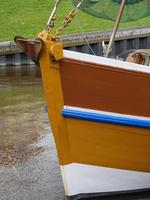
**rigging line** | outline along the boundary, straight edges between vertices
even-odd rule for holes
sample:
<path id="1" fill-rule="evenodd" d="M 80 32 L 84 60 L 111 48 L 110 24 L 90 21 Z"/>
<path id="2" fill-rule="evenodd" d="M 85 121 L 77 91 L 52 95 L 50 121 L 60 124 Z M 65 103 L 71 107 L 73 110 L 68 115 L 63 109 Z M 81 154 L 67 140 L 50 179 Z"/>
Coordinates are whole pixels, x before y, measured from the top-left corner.
<path id="1" fill-rule="evenodd" d="M 97 55 L 96 54 L 92 48 L 86 36 L 83 37 L 87 45 L 91 51 L 93 55 Z M 81 20 L 78 20 L 78 26 L 80 30 L 80 31 L 82 34 L 84 30 L 83 29 L 81 25 L 81 21 L 80 23 Z"/>
<path id="2" fill-rule="evenodd" d="M 56 12 L 59 4 L 61 0 L 56 0 L 54 7 L 49 18 L 47 22 L 46 29 L 47 32 L 51 32 L 50 31 L 54 26 L 54 22 L 56 18 Z"/>
<path id="3" fill-rule="evenodd" d="M 96 54 L 92 48 L 88 40 L 87 41 L 86 35 L 84 38 L 88 46 L 92 53 L 92 54 L 96 56 Z"/>
<path id="4" fill-rule="evenodd" d="M 90 50 L 91 50 L 92 54 L 96 56 L 96 54 L 92 48 L 86 36 L 83 37 L 86 43 Z M 76 21 L 78 28 L 79 26 L 80 32 L 80 33 L 84 33 L 82 32 L 84 31 L 81 25 L 81 20 L 77 20 L 77 23 Z M 72 8 L 74 8 L 73 4 L 72 3 Z M 80 16 L 79 17 L 80 19 Z"/>
<path id="5" fill-rule="evenodd" d="M 83 37 L 86 43 L 90 50 L 91 50 L 92 54 L 96 56 L 96 54 L 92 48 L 86 36 Z"/>
<path id="6" fill-rule="evenodd" d="M 81 0 L 73 10 L 66 16 L 65 17 L 65 18 L 61 25 L 56 31 L 56 32 L 55 36 L 59 35 L 64 28 L 71 23 L 71 22 L 73 18 L 77 13 L 81 5 L 85 0 Z"/>
<path id="7" fill-rule="evenodd" d="M 57 30 L 60 28 L 58 27 L 62 27 L 61 26 L 64 21 L 62 22 L 58 22 L 58 24 L 56 24 L 56 29 L 55 27 L 56 31 L 57 33 Z M 66 12 L 64 11 L 66 13 L 64 13 L 61 12 L 59 18 L 63 18 L 64 16 L 64 14 L 65 14 L 65 18 L 66 18 L 68 10 Z M 74 7 L 71 8 L 74 9 Z M 56 34 L 55 33 L 55 35 L 56 35 Z"/>

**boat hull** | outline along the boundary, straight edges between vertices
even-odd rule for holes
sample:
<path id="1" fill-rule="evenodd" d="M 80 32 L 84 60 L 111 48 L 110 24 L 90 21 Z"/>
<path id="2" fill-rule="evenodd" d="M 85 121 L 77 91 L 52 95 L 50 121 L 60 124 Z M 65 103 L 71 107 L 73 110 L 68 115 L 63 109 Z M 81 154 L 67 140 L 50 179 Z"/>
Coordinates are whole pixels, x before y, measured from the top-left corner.
<path id="1" fill-rule="evenodd" d="M 115 168 L 131 170 L 137 171 L 150 172 L 150 149 L 149 130 L 147 129 L 135 128 L 126 126 L 95 122 L 90 122 L 85 120 L 69 119 L 64 119 L 67 127 L 68 137 L 69 146 L 71 154 L 71 159 L 73 163 L 78 163 Z"/>
<path id="2" fill-rule="evenodd" d="M 68 51 L 64 51 L 64 57 L 60 62 L 56 62 L 48 56 L 51 43 L 47 41 L 40 55 L 40 62 L 43 82 L 48 109 L 50 121 L 56 144 L 66 195 L 72 199 L 79 199 L 83 197 L 102 196 L 119 193 L 121 194 L 126 193 L 149 191 L 150 187 L 150 102 L 150 70 L 137 65 L 125 63 L 108 59 L 100 58 L 83 54 Z"/>
<path id="3" fill-rule="evenodd" d="M 71 199 L 87 198 L 92 197 L 100 197 L 111 196 L 128 194 L 129 195 L 143 192 L 149 192 L 150 194 L 149 180 L 150 176 L 149 173 L 139 172 L 127 170 L 117 169 L 90 165 L 75 163 L 71 163 L 73 164 L 66 165 L 62 167 L 61 168 L 62 173 L 65 178 L 64 181 L 67 196 Z"/>
<path id="4" fill-rule="evenodd" d="M 150 82 L 150 67 L 144 67 L 149 73 L 146 73 L 146 70 L 141 70 L 137 68 L 141 65 L 130 63 L 125 63 L 116 60 L 103 58 L 98 59 L 97 56 L 94 61 L 94 56 L 90 56 L 85 54 L 76 53 L 72 52 L 64 51 L 67 57 L 60 62 L 60 72 L 62 88 L 64 100 L 64 104 L 66 105 L 98 110 L 131 115 L 140 116 L 150 117 L 150 88 L 149 86 Z M 86 57 L 84 59 L 83 55 Z"/>

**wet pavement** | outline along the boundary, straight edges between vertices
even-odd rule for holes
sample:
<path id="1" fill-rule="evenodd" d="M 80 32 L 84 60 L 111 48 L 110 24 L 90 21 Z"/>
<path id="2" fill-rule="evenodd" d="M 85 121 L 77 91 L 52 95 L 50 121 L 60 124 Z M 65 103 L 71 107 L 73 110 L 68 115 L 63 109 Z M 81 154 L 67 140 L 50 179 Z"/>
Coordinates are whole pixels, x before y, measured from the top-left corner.
<path id="1" fill-rule="evenodd" d="M 43 90 L 41 80 L 38 73 L 36 72 L 34 67 L 29 72 L 25 66 L 24 70 L 11 71 L 7 70 L 7 73 L 0 71 L 0 200 L 65 200 L 64 191 L 58 163 L 56 149 L 47 116 L 46 108 L 43 96 Z M 106 200 L 123 199 L 150 200 L 150 195 L 145 198 L 105 198 Z"/>
<path id="2" fill-rule="evenodd" d="M 64 200 L 64 192 L 57 158 L 56 151 L 47 116 L 45 105 L 43 98 L 43 91 L 40 77 L 30 76 L 19 76 L 14 74 L 9 76 L 0 75 L 0 200 Z"/>

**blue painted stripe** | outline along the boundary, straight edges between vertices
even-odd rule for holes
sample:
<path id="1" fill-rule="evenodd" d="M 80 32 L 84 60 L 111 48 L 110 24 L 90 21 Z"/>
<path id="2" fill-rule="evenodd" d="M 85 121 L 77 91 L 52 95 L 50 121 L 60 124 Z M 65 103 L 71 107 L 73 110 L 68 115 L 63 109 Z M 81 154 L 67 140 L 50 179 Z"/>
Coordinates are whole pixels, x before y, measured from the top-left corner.
<path id="1" fill-rule="evenodd" d="M 144 128 L 150 128 L 150 120 L 138 119 L 133 117 L 133 118 L 126 117 L 122 116 L 116 116 L 104 114 L 98 113 L 93 113 L 82 111 L 73 110 L 64 108 L 62 112 L 62 115 L 66 118 L 71 118 L 85 120 L 97 122 L 101 122 L 113 124 L 117 124 L 121 125 L 132 126 Z"/>

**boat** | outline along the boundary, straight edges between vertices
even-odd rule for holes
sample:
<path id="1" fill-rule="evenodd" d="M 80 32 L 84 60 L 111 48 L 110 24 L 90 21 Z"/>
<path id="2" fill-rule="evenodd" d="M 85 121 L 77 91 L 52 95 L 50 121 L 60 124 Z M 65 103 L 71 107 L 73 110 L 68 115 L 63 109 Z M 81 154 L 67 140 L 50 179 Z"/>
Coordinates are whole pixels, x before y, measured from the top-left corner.
<path id="1" fill-rule="evenodd" d="M 49 119 L 55 141 L 66 195 L 68 199 L 74 200 L 79 199 L 130 194 L 139 194 L 145 192 L 150 192 L 150 54 L 149 50 L 135 50 L 129 54 L 125 60 L 120 60 L 81 53 L 64 50 L 59 37 L 51 35 L 46 29 L 37 36 L 36 40 L 25 39 L 21 37 L 16 37 L 15 41 L 22 46 L 23 49 L 32 60 L 40 65 L 44 89 L 48 110 Z M 57 1 L 48 24 L 53 25 L 54 15 L 59 2 Z M 77 8 L 71 12 L 71 17 L 76 13 Z M 70 18 L 66 18 L 70 24 Z"/>

